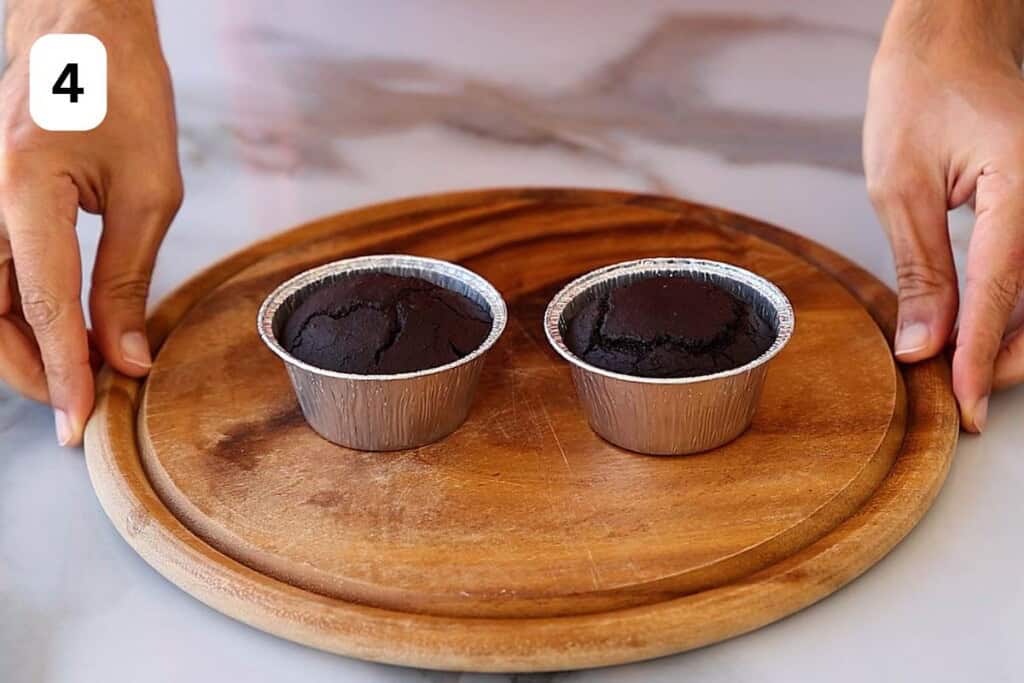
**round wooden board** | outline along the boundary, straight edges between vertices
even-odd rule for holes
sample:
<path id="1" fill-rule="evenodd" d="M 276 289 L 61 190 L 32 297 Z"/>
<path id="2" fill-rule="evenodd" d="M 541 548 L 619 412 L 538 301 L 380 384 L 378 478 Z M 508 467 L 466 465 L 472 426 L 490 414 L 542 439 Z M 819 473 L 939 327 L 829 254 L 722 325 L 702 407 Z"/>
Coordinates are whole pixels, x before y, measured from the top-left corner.
<path id="1" fill-rule="evenodd" d="M 102 505 L 122 535 L 157 571 L 215 609 L 282 637 L 351 656 L 422 667 L 495 671 L 551 670 L 615 664 L 677 652 L 737 635 L 787 615 L 831 593 L 879 560 L 924 514 L 946 475 L 959 427 L 945 362 L 937 360 L 907 368 L 894 365 L 888 343 L 895 312 L 894 295 L 869 275 L 824 247 L 749 218 L 668 198 L 586 190 L 513 189 L 430 196 L 370 207 L 297 228 L 231 257 L 191 280 L 162 303 L 151 318 L 151 336 L 161 350 L 145 384 L 103 371 L 97 409 L 85 435 L 88 468 Z M 588 430 L 565 366 L 542 339 L 541 315 L 548 298 L 564 281 L 603 264 L 654 255 L 695 256 L 733 262 L 773 279 L 794 303 L 797 323 L 792 342 L 772 364 L 759 411 L 749 432 L 721 449 L 695 456 L 649 457 L 614 448 Z M 360 453 L 331 445 L 315 435 L 302 420 L 282 365 L 258 342 L 255 309 L 277 283 L 315 264 L 358 254 L 390 252 L 426 255 L 460 262 L 492 281 L 510 303 L 509 328 L 488 359 L 473 411 L 463 428 L 435 445 L 398 453 Z"/>

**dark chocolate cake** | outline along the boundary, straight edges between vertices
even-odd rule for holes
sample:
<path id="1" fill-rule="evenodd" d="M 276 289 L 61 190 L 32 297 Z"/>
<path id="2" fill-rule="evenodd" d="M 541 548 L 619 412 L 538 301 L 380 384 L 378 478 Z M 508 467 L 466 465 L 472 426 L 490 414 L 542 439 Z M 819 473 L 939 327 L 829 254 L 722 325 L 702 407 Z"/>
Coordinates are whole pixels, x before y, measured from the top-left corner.
<path id="1" fill-rule="evenodd" d="M 484 308 L 462 295 L 418 278 L 370 272 L 339 279 L 314 291 L 300 303 L 287 320 L 280 335 L 280 342 L 293 356 L 316 367 L 341 372 L 372 375 L 418 371 L 447 364 L 466 356 L 480 346 L 490 332 L 493 319 Z"/>
<path id="2" fill-rule="evenodd" d="M 573 353 L 592 365 L 619 373 L 643 377 L 673 378 L 712 374 L 744 365 L 764 353 L 774 341 L 775 333 L 770 324 L 759 316 L 749 304 L 719 286 L 684 276 L 654 276 L 616 287 L 583 305 L 567 323 L 565 343 Z"/>

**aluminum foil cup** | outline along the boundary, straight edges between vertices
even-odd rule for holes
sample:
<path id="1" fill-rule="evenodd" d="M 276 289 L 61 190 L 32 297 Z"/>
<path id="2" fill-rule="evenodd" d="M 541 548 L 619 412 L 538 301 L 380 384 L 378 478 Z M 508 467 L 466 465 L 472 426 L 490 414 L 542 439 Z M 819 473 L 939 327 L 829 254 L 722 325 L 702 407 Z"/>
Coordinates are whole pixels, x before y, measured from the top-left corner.
<path id="1" fill-rule="evenodd" d="M 505 302 L 495 288 L 479 275 L 450 262 L 406 255 L 378 255 L 341 260 L 306 271 L 282 284 L 263 302 L 258 315 L 258 329 L 263 342 L 284 361 L 305 418 L 316 433 L 337 444 L 358 450 L 381 451 L 414 448 L 443 438 L 461 425 L 467 417 L 485 356 L 503 332 L 508 317 Z M 420 278 L 464 295 L 489 311 L 493 321 L 490 333 L 478 349 L 457 361 L 421 371 L 387 375 L 365 375 L 330 371 L 307 364 L 289 354 L 279 342 L 278 336 L 288 317 L 307 295 L 324 284 L 368 271 Z"/>
<path id="2" fill-rule="evenodd" d="M 760 396 L 768 363 L 787 343 L 792 333 L 794 322 L 793 310 L 787 298 L 777 287 L 765 279 L 739 267 L 715 261 L 681 258 L 653 258 L 617 264 L 590 272 L 567 285 L 550 302 L 545 315 L 545 332 L 554 349 L 571 364 L 573 381 L 592 429 L 613 444 L 637 452 L 662 455 L 695 453 L 723 445 L 740 435 L 750 424 Z M 721 286 L 750 304 L 775 329 L 776 337 L 770 348 L 753 361 L 734 369 L 709 375 L 681 378 L 645 378 L 617 373 L 590 365 L 572 353 L 563 340 L 566 324 L 582 305 L 618 285 L 657 275 L 685 275 Z"/>

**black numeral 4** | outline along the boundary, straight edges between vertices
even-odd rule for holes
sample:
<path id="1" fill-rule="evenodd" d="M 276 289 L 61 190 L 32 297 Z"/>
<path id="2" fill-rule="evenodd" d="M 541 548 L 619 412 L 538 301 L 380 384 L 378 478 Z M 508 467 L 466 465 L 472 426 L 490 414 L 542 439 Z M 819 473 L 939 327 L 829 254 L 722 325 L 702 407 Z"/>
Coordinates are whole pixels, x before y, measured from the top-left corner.
<path id="1" fill-rule="evenodd" d="M 68 95 L 71 103 L 77 103 L 79 95 L 84 94 L 85 90 L 78 85 L 78 63 L 68 63 L 63 70 L 52 88 L 52 93 L 56 95 Z"/>

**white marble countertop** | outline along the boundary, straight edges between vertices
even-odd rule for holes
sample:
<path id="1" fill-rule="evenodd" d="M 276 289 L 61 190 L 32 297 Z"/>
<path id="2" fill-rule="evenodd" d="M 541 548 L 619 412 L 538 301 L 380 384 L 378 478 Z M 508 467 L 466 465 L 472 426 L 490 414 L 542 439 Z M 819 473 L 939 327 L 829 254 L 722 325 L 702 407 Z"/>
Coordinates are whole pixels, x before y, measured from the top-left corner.
<path id="1" fill-rule="evenodd" d="M 260 237 L 326 213 L 398 196 L 476 186 L 543 184 L 642 189 L 718 204 L 780 224 L 836 248 L 891 283 L 890 255 L 865 195 L 859 160 L 859 133 L 867 70 L 888 2 L 824 3 L 813 0 L 597 1 L 474 3 L 467 0 L 400 2 L 168 0 L 159 4 L 164 42 L 176 83 L 187 200 L 163 248 L 153 289 L 157 299 L 198 269 Z M 1024 680 L 1024 589 L 1022 525 L 1024 477 L 1024 389 L 994 399 L 988 434 L 963 438 L 945 488 L 920 526 L 880 564 L 836 595 L 786 620 L 743 637 L 683 655 L 613 669 L 512 677 L 417 671 L 349 660 L 276 639 L 213 612 L 158 576 L 123 542 L 105 517 L 90 487 L 81 452 L 56 447 L 49 410 L 0 393 L 0 681 L 33 681 L 439 681 L 861 681 L 865 680 L 1000 681 Z M 80 227 L 87 260 L 95 251 L 98 222 L 83 218 Z M 954 217 L 955 242 L 961 251 L 971 216 Z"/>

